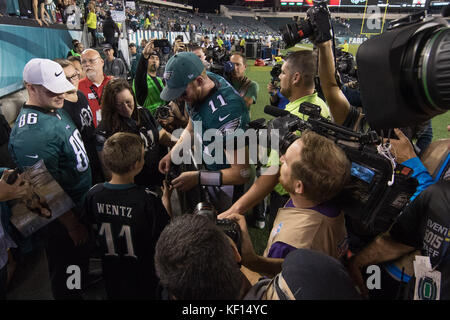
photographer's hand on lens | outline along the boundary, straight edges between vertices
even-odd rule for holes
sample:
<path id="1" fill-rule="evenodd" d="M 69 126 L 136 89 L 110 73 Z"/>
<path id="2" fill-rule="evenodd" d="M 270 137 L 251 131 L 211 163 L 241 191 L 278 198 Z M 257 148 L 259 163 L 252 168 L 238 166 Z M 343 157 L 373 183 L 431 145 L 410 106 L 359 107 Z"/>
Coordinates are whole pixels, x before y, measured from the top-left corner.
<path id="1" fill-rule="evenodd" d="M 27 194 L 28 186 L 29 188 L 29 183 L 24 181 L 23 175 L 19 175 L 15 182 L 12 184 L 8 184 L 6 181 L 9 175 L 13 173 L 14 170 L 5 170 L 0 180 L 0 202 L 21 198 Z"/>
<path id="2" fill-rule="evenodd" d="M 392 152 L 396 159 L 397 163 L 403 163 L 403 162 L 413 158 L 418 157 L 417 156 L 411 143 L 409 139 L 405 136 L 401 130 L 397 128 L 393 130 L 399 139 L 400 140 L 394 139 L 390 139 L 390 143 L 392 147 L 393 152 Z"/>
<path id="3" fill-rule="evenodd" d="M 227 218 L 228 220 L 229 216 L 230 216 L 234 214 L 240 214 L 240 213 L 235 211 L 235 210 L 231 208 L 221 213 L 217 216 L 217 219 L 225 219 Z"/>
<path id="4" fill-rule="evenodd" d="M 241 251 L 242 264 L 250 269 L 253 267 L 258 260 L 258 257 L 255 252 L 251 240 L 247 227 L 246 223 L 245 216 L 239 214 L 233 213 L 226 218 L 232 220 L 239 224 L 241 231 L 242 238 Z"/>
<path id="5" fill-rule="evenodd" d="M 176 178 L 171 182 L 173 187 L 183 192 L 189 191 L 190 190 L 194 187 L 198 185 L 199 177 L 199 171 L 187 171 L 182 173 Z"/>

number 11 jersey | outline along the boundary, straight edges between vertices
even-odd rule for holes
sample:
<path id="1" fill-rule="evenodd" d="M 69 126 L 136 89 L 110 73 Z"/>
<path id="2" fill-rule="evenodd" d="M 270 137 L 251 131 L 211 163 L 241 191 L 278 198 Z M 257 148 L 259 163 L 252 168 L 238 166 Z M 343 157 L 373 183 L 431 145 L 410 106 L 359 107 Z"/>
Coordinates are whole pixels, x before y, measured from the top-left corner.
<path id="1" fill-rule="evenodd" d="M 95 221 L 98 228 L 98 240 L 101 248 L 102 258 L 103 276 L 108 299 L 158 299 L 158 279 L 156 275 L 154 264 L 154 255 L 156 243 L 162 231 L 169 221 L 169 217 L 159 198 L 147 188 L 133 184 L 118 184 L 103 183 L 95 186 L 89 191 L 86 200 L 86 214 Z"/>

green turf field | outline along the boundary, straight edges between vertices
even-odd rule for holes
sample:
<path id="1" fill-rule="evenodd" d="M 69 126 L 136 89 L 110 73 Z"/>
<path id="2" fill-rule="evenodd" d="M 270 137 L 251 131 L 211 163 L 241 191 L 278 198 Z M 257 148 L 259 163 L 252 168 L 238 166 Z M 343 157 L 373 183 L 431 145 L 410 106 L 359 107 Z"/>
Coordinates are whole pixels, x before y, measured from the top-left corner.
<path id="1" fill-rule="evenodd" d="M 269 66 L 259 67 L 254 66 L 254 60 L 248 60 L 247 75 L 251 80 L 256 81 L 259 85 L 259 93 L 257 101 L 258 102 L 251 107 L 251 120 L 262 118 L 270 119 L 271 117 L 265 114 L 263 110 L 266 105 L 270 104 L 269 99 L 269 95 L 267 91 L 267 84 L 271 81 L 270 71 L 273 67 Z M 447 131 L 447 125 L 450 125 L 450 112 L 436 117 L 432 120 L 433 130 L 434 135 L 433 140 L 450 137 L 450 135 Z M 267 227 L 261 230 L 249 226 L 249 230 L 255 249 L 258 254 L 262 254 L 265 248 L 270 231 Z M 298 46 L 288 50 L 295 50 L 312 49 L 312 45 L 298 45 Z M 358 45 L 349 45 L 349 51 L 355 55 L 357 51 Z"/>

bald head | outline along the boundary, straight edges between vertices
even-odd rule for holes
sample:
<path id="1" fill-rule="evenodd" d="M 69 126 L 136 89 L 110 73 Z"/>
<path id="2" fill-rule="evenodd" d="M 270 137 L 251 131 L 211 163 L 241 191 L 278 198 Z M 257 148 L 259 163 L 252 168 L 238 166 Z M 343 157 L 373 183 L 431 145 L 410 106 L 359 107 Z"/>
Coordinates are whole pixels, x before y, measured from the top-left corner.
<path id="1" fill-rule="evenodd" d="M 100 55 L 96 50 L 91 49 L 87 49 L 82 52 L 81 57 L 81 62 L 83 70 L 85 73 L 87 78 L 91 81 L 98 84 L 102 82 L 104 77 L 103 74 L 103 68 L 104 62 Z"/>

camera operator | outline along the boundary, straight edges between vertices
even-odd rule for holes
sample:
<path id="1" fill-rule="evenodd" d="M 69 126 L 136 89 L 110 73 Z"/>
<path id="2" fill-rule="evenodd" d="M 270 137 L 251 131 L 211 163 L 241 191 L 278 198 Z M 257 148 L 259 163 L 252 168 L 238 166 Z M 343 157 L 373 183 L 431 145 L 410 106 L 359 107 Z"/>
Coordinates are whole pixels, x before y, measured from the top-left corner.
<path id="1" fill-rule="evenodd" d="M 232 62 L 234 66 L 233 70 L 230 76 L 230 82 L 232 85 L 244 100 L 248 109 L 250 110 L 250 106 L 256 103 L 259 87 L 256 82 L 251 80 L 244 75 L 247 67 L 245 55 L 235 52 L 230 58 L 230 62 Z"/>
<path id="2" fill-rule="evenodd" d="M 233 217 L 239 224 L 242 234 L 242 253 L 232 240 L 210 220 L 200 215 L 184 215 L 174 219 L 163 231 L 156 245 L 155 260 L 155 268 L 162 285 L 167 291 L 168 299 L 181 300 L 323 300 L 360 299 L 353 286 L 350 279 L 343 266 L 336 260 L 319 252 L 301 249 L 290 253 L 285 260 L 279 259 L 274 259 L 274 278 L 260 280 L 252 286 L 245 274 L 245 269 L 240 268 L 240 263 L 254 255 L 249 234 L 243 216 Z"/>
<path id="3" fill-rule="evenodd" d="M 153 40 L 151 40 L 146 46 L 143 51 L 136 70 L 136 76 L 133 82 L 133 89 L 135 93 L 138 104 L 148 109 L 154 117 L 157 108 L 165 104 L 165 102 L 159 97 L 164 87 L 164 80 L 157 76 L 157 72 L 160 63 L 159 56 L 154 50 L 154 45 Z"/>
<path id="4" fill-rule="evenodd" d="M 290 102 L 285 109 L 291 113 L 300 117 L 306 117 L 298 112 L 301 103 L 308 102 L 315 104 L 321 107 L 321 115 L 324 117 L 329 117 L 328 107 L 317 95 L 315 91 L 314 78 L 316 67 L 313 52 L 304 50 L 306 51 L 297 51 L 289 54 L 281 68 L 280 81 L 280 91 Z M 277 154 L 272 154 L 270 158 L 275 160 L 270 161 L 269 167 L 270 173 L 275 170 L 276 174 L 264 174 L 260 176 L 246 194 L 236 202 L 233 205 L 230 209 L 220 215 L 222 219 L 232 213 L 237 213 L 244 214 L 253 207 L 265 199 L 263 198 L 271 192 L 270 205 L 270 213 L 272 221 L 275 217 L 277 210 L 285 204 L 289 199 L 288 193 L 281 185 L 277 185 L 278 181 Z"/>
<path id="5" fill-rule="evenodd" d="M 286 106 L 289 102 L 289 100 L 281 94 L 279 86 L 280 86 L 280 81 L 279 76 L 281 73 L 281 64 L 277 64 L 272 68 L 271 73 L 272 78 L 270 83 L 267 85 L 267 89 L 270 96 L 270 104 L 281 109 L 285 109 Z"/>
<path id="6" fill-rule="evenodd" d="M 214 205 L 219 209 L 225 210 L 229 208 L 235 195 L 241 187 L 249 178 L 249 168 L 247 155 L 241 165 L 237 160 L 238 152 L 243 150 L 214 150 L 207 149 L 210 143 L 203 140 L 204 133 L 210 129 L 216 129 L 220 137 L 215 137 L 223 140 L 223 147 L 229 139 L 234 139 L 240 136 L 240 131 L 245 129 L 249 120 L 249 114 L 244 102 L 226 80 L 215 74 L 207 72 L 203 64 L 197 56 L 190 52 L 175 54 L 168 62 L 165 71 L 166 86 L 160 95 L 163 100 L 170 101 L 180 98 L 186 101 L 190 118 L 189 123 L 174 147 L 159 163 L 159 170 L 163 173 L 168 174 L 171 164 L 172 154 L 177 155 L 187 146 L 188 151 L 191 147 L 193 137 L 202 149 L 203 156 L 214 157 L 216 152 L 221 152 L 222 163 L 216 163 L 216 159 L 211 159 L 211 163 L 205 165 L 208 171 L 188 171 L 182 173 L 171 182 L 173 186 L 184 193 L 198 185 L 208 186 L 209 192 L 220 198 Z M 195 125 L 194 121 L 201 124 L 201 132 L 194 132 Z"/>
<path id="7" fill-rule="evenodd" d="M 448 231 L 450 227 L 449 215 L 450 205 L 450 183 L 448 179 L 439 182 L 429 187 L 416 198 L 414 202 L 407 207 L 399 217 L 389 231 L 379 236 L 369 245 L 350 260 L 347 268 L 362 291 L 367 295 L 367 290 L 362 279 L 361 270 L 364 266 L 395 260 L 407 256 L 419 249 L 423 256 L 429 257 L 431 261 L 431 267 L 441 273 L 440 294 L 440 300 L 450 300 L 450 263 L 450 254 L 448 250 Z M 409 266 L 402 275 L 404 282 L 408 282 L 407 288 L 404 293 L 404 298 L 413 299 L 414 286 L 416 282 L 422 280 L 409 276 L 414 273 L 411 267 L 412 257 L 409 258 Z M 418 296 L 422 299 L 427 297 Z"/>
<path id="8" fill-rule="evenodd" d="M 285 109 L 286 106 L 289 102 L 289 100 L 281 94 L 280 90 L 274 82 L 274 84 L 270 83 L 267 85 L 267 89 L 270 96 L 270 104 L 281 109 Z"/>
<path id="9" fill-rule="evenodd" d="M 158 108 L 156 111 L 155 115 L 159 124 L 168 132 L 171 133 L 175 130 L 180 128 L 184 129 L 187 125 L 189 120 L 189 116 L 186 108 L 184 100 L 180 99 L 176 99 L 178 100 L 171 101 L 165 105 Z"/>
<path id="10" fill-rule="evenodd" d="M 413 262 L 414 256 L 420 255 L 419 249 L 423 255 L 430 257 L 433 268 L 442 272 L 441 299 L 450 299 L 450 284 L 448 280 L 448 272 L 450 271 L 449 258 L 444 239 L 447 235 L 450 225 L 448 214 L 450 207 L 450 172 L 448 168 L 433 168 L 440 173 L 435 178 L 441 180 L 429 187 L 434 182 L 416 155 L 412 145 L 408 139 L 399 129 L 394 130 L 400 140 L 391 140 L 397 161 L 413 168 L 420 184 L 412 198 L 413 202 L 407 207 L 397 219 L 389 231 L 380 235 L 366 247 L 354 256 L 348 263 L 348 270 L 364 294 L 368 295 L 367 289 L 363 284 L 361 274 L 362 268 L 368 265 L 386 262 L 382 266 L 382 290 L 370 291 L 370 297 L 384 299 L 413 298 L 412 292 L 415 284 Z M 449 139 L 439 141 L 445 146 L 450 149 Z M 436 158 L 430 161 L 435 162 Z M 430 163 L 426 160 L 430 168 Z"/>
<path id="11" fill-rule="evenodd" d="M 313 249 L 338 259 L 347 251 L 347 234 L 343 212 L 333 198 L 340 193 L 349 180 L 350 174 L 350 163 L 344 152 L 332 141 L 311 131 L 305 131 L 302 136 L 290 145 L 286 152 L 281 158 L 280 179 L 281 186 L 289 193 L 289 199 L 283 207 L 278 210 L 264 255 L 268 258 L 285 258 L 288 253 L 299 248 Z M 266 273 L 271 266 L 254 258 L 255 262 L 247 265 L 253 272 Z"/>

